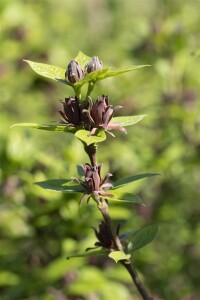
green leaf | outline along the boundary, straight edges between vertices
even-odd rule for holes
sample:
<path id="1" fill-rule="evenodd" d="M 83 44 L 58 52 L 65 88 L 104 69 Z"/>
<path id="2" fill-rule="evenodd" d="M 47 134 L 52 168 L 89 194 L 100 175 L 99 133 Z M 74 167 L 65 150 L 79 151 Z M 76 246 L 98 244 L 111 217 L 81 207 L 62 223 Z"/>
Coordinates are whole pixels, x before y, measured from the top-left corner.
<path id="1" fill-rule="evenodd" d="M 137 250 L 143 247 L 149 243 L 154 239 L 158 232 L 158 227 L 155 223 L 154 225 L 150 225 L 143 228 L 139 230 L 134 234 L 132 238 L 128 244 L 128 251 L 129 253 Z"/>
<path id="2" fill-rule="evenodd" d="M 33 70 L 38 74 L 47 78 L 53 79 L 54 80 L 59 81 L 66 84 L 71 85 L 65 78 L 65 72 L 66 70 L 62 68 L 52 65 L 40 63 L 35 62 L 27 60 L 23 60 L 28 63 Z"/>
<path id="3" fill-rule="evenodd" d="M 80 50 L 77 56 L 76 56 L 74 60 L 84 69 L 85 66 L 91 59 L 92 58 L 86 55 L 81 51 Z"/>
<path id="4" fill-rule="evenodd" d="M 78 139 L 82 141 L 88 145 L 95 143 L 98 143 L 104 141 L 106 139 L 106 135 L 104 131 L 103 130 L 99 130 L 94 134 L 96 135 L 89 136 L 90 132 L 86 130 L 78 130 L 75 134 L 75 135 Z"/>
<path id="5" fill-rule="evenodd" d="M 104 249 L 99 249 L 101 250 L 90 250 L 85 253 L 75 254 L 67 256 L 66 259 L 74 258 L 79 257 L 86 257 L 95 256 L 104 255 L 108 253 L 108 250 Z"/>
<path id="6" fill-rule="evenodd" d="M 125 254 L 124 252 L 120 251 L 113 251 L 115 252 L 111 252 L 108 256 L 116 262 L 116 263 L 120 260 L 126 260 L 130 258 L 132 256 L 129 254 Z"/>
<path id="7" fill-rule="evenodd" d="M 125 185 L 129 184 L 135 181 L 149 177 L 155 176 L 160 174 L 156 173 L 142 173 L 144 174 L 140 174 L 127 177 L 119 180 L 113 183 L 113 188 L 114 190 L 122 187 Z"/>
<path id="8" fill-rule="evenodd" d="M 110 68 L 104 68 L 100 70 L 95 71 L 88 74 L 80 81 L 75 83 L 74 86 L 76 87 L 80 87 L 89 82 L 92 81 L 96 82 L 107 78 L 109 77 L 116 76 L 120 74 L 132 71 L 136 69 L 137 69 L 148 66 L 150 65 L 142 65 L 140 66 L 136 66 L 131 68 L 119 70 L 114 71 L 110 71 Z"/>
<path id="9" fill-rule="evenodd" d="M 142 228 L 139 227 L 137 228 L 136 228 L 128 232 L 126 232 L 120 235 L 120 238 L 124 239 L 128 240 L 126 239 L 130 239 L 131 235 L 132 236 Z"/>
<path id="10" fill-rule="evenodd" d="M 113 117 L 111 122 L 113 123 L 114 122 L 120 122 L 120 126 L 124 127 L 136 124 L 137 123 L 143 119 L 146 115 L 138 115 L 134 116 L 127 116 L 117 117 Z"/>
<path id="11" fill-rule="evenodd" d="M 37 182 L 33 183 L 44 189 L 61 192 L 75 193 L 84 192 L 84 187 L 74 181 L 70 179 L 51 179 L 53 180 L 49 180 L 40 182 Z"/>
<path id="12" fill-rule="evenodd" d="M 109 70 L 109 68 L 103 68 L 105 69 L 97 70 L 88 74 L 86 74 L 86 76 L 81 80 L 75 83 L 73 86 L 77 87 L 81 87 L 85 84 L 91 81 L 95 81 L 94 82 L 98 80 L 99 76 L 103 74 Z"/>
<path id="13" fill-rule="evenodd" d="M 123 73 L 129 72 L 134 70 L 137 69 L 150 66 L 151 65 L 137 65 L 139 66 L 134 66 L 130 68 L 125 69 L 121 69 L 113 71 L 110 71 L 110 70 L 107 72 L 98 76 L 97 80 L 102 80 L 106 78 L 115 76 L 119 75 Z"/>
<path id="14" fill-rule="evenodd" d="M 140 198 L 136 195 L 133 194 L 120 191 L 111 189 L 111 190 L 108 191 L 108 193 L 113 195 L 113 197 L 108 196 L 104 196 L 104 198 L 110 201 L 117 201 L 133 203 L 138 204 L 142 204 L 142 202 Z"/>
<path id="15" fill-rule="evenodd" d="M 11 126 L 11 128 L 16 127 L 25 127 L 38 129 L 50 131 L 63 132 L 71 133 L 75 133 L 78 129 L 80 127 L 69 127 L 65 125 L 59 124 L 55 124 L 49 123 L 51 124 L 46 124 L 28 123 L 19 123 Z"/>

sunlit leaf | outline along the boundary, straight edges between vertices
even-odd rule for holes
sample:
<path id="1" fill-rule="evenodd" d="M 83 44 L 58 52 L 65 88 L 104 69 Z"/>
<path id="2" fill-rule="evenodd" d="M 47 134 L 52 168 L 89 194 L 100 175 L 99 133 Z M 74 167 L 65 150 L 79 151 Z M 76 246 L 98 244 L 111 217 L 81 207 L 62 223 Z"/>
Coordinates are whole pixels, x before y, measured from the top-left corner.
<path id="1" fill-rule="evenodd" d="M 120 191 L 111 189 L 111 190 L 108 191 L 108 193 L 113 195 L 113 197 L 108 196 L 104 196 L 104 198 L 110 201 L 115 201 L 128 202 L 138 204 L 142 204 L 142 202 L 140 198 L 136 195 L 133 194 Z"/>
<path id="2" fill-rule="evenodd" d="M 65 125 L 61 124 L 53 123 L 46 124 L 28 123 L 19 123 L 11 126 L 11 128 L 16 127 L 22 127 L 33 128 L 42 130 L 51 131 L 61 132 L 74 133 L 76 132 L 78 128 L 73 127 L 69 127 Z"/>
<path id="3" fill-rule="evenodd" d="M 138 115 L 134 116 L 125 116 L 117 117 L 113 117 L 111 122 L 113 123 L 114 122 L 120 122 L 120 126 L 124 127 L 136 124 L 137 123 L 143 119 L 146 115 Z"/>
<path id="4" fill-rule="evenodd" d="M 60 192 L 76 193 L 83 192 L 84 192 L 84 187 L 74 181 L 73 181 L 70 179 L 50 179 L 52 180 L 48 180 L 40 182 L 36 182 L 34 183 L 44 189 Z"/>
<path id="5" fill-rule="evenodd" d="M 119 75 L 123 73 L 129 72 L 134 70 L 137 69 L 148 66 L 150 65 L 139 65 L 141 66 L 137 66 L 130 68 L 120 70 L 110 71 L 110 68 L 104 68 L 100 70 L 95 71 L 88 74 L 80 81 L 75 83 L 74 86 L 76 87 L 80 87 L 87 83 L 87 82 L 92 81 L 96 82 L 107 78 L 110 77 Z"/>
<path id="6" fill-rule="evenodd" d="M 96 135 L 89 136 L 90 132 L 86 130 L 78 130 L 75 134 L 75 135 L 78 139 L 82 141 L 88 145 L 92 144 L 93 143 L 98 143 L 104 141 L 106 139 L 106 135 L 104 131 L 103 130 L 99 130 L 94 134 Z"/>
<path id="7" fill-rule="evenodd" d="M 110 69 L 108 68 L 103 68 L 105 69 L 97 70 L 88 74 L 86 74 L 86 75 L 83 79 L 79 81 L 74 84 L 75 87 L 80 87 L 87 83 L 91 81 L 98 81 L 96 80 L 100 77 L 99 76 L 105 73 Z"/>
<path id="8" fill-rule="evenodd" d="M 85 65 L 92 59 L 90 57 L 86 55 L 81 51 L 80 50 L 77 56 L 76 56 L 74 60 L 84 69 Z"/>
<path id="9" fill-rule="evenodd" d="M 98 80 L 102 80 L 106 78 L 115 76 L 119 75 L 123 73 L 125 73 L 138 69 L 145 67 L 149 67 L 151 65 L 137 65 L 139 66 L 134 66 L 130 68 L 124 69 L 114 70 L 116 71 L 110 71 L 110 70 L 107 72 L 98 76 Z"/>
<path id="10" fill-rule="evenodd" d="M 97 250 L 90 250 L 84 253 L 76 254 L 69 255 L 65 258 L 67 259 L 81 257 L 86 257 L 95 256 L 104 255 L 108 253 L 108 250 L 104 249 L 101 249 Z"/>
<path id="11" fill-rule="evenodd" d="M 109 254 L 108 256 L 113 259 L 116 263 L 120 260 L 125 260 L 130 258 L 132 256 L 129 254 L 125 254 L 124 252 L 120 251 L 116 251 L 109 253 Z"/>
<path id="12" fill-rule="evenodd" d="M 143 247 L 149 243 L 154 239 L 158 232 L 158 227 L 155 223 L 154 225 L 150 225 L 143 228 L 137 231 L 133 236 L 128 244 L 128 252 L 132 252 L 137 250 Z"/>
<path id="13" fill-rule="evenodd" d="M 40 63 L 35 62 L 27 60 L 23 60 L 28 63 L 33 70 L 40 75 L 54 80 L 59 81 L 66 84 L 71 85 L 65 78 L 65 72 L 66 70 L 62 68 L 52 65 Z"/>
<path id="14" fill-rule="evenodd" d="M 146 178 L 154 176 L 159 175 L 158 173 L 142 173 L 144 174 L 140 174 L 127 177 L 119 180 L 113 183 L 113 189 L 117 189 L 122 187 L 135 181 Z"/>

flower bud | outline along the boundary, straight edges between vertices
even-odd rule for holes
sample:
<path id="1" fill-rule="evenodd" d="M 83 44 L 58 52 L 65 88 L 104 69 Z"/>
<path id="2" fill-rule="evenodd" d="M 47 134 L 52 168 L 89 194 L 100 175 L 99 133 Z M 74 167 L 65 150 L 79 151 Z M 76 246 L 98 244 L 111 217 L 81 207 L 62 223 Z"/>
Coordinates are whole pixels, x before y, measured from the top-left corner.
<path id="1" fill-rule="evenodd" d="M 67 69 L 65 73 L 65 77 L 69 80 L 69 82 L 73 84 L 83 79 L 84 75 L 84 72 L 81 67 L 75 60 L 71 60 L 69 64 L 68 65 Z"/>
<path id="2" fill-rule="evenodd" d="M 87 203 L 92 195 L 93 195 L 98 202 L 100 198 L 102 196 L 114 197 L 112 196 L 114 195 L 107 193 L 107 190 L 113 187 L 111 183 L 106 183 L 106 180 L 113 174 L 107 173 L 103 179 L 101 177 L 101 165 L 99 165 L 91 166 L 90 164 L 86 163 L 86 164 L 82 166 L 84 173 L 84 181 L 82 180 L 78 180 L 79 183 L 84 186 L 85 190 L 85 191 L 80 201 L 81 204 L 87 194 L 88 198 Z"/>
<path id="3" fill-rule="evenodd" d="M 126 133 L 126 129 L 120 126 L 120 122 L 112 122 L 111 120 L 114 114 L 118 109 L 122 108 L 122 106 L 118 105 L 114 107 L 110 104 L 109 106 L 108 97 L 103 95 L 102 97 L 98 98 L 95 103 L 90 97 L 90 106 L 88 110 L 83 108 L 82 112 L 85 116 L 85 121 L 84 121 L 86 129 L 90 131 L 90 135 L 91 135 L 95 134 L 97 129 L 102 129 L 107 131 L 111 129 L 118 130 L 123 132 Z M 113 135 L 110 131 L 108 132 L 112 135 Z"/>
<path id="4" fill-rule="evenodd" d="M 63 104 L 63 111 L 59 111 L 60 114 L 63 119 L 64 123 L 65 123 L 69 126 L 76 126 L 80 125 L 82 121 L 81 117 L 82 111 L 81 105 L 80 105 L 77 97 L 73 98 L 74 97 L 68 97 L 70 98 L 65 98 L 65 99 L 63 102 L 61 99 L 62 106 Z"/>
<path id="5" fill-rule="evenodd" d="M 97 70 L 101 70 L 103 68 L 103 64 L 102 63 L 97 56 L 94 56 L 86 66 L 87 73 L 89 73 L 93 72 Z"/>

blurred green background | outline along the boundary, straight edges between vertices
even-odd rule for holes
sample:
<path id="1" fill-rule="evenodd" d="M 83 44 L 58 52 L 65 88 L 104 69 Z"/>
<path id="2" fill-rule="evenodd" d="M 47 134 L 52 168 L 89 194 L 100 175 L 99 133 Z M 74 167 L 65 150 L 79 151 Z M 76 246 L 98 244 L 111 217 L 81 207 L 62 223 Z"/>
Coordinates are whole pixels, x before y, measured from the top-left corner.
<path id="1" fill-rule="evenodd" d="M 122 223 L 122 232 L 140 226 L 157 222 L 160 228 L 159 234 L 154 242 L 137 252 L 134 258 L 135 265 L 143 282 L 157 299 L 188 300 L 200 299 L 200 229 L 199 225 L 200 207 L 200 73 L 200 1 L 196 0 L 104 0 L 68 0 L 1 0 L 0 5 L 1 34 L 0 38 L 1 118 L 0 135 L 1 181 L 0 218 L 0 300 L 80 300 L 123 300 L 140 299 L 128 275 L 121 267 L 108 259 L 100 258 L 85 259 L 81 258 L 66 260 L 66 255 L 92 247 L 96 239 L 90 226 L 98 226 L 101 216 L 92 202 L 79 208 L 79 198 L 46 191 L 34 186 L 32 182 L 55 178 L 66 178 L 77 176 L 76 165 L 88 161 L 80 142 L 68 134 L 47 132 L 21 128 L 9 129 L 12 124 L 22 122 L 42 123 L 60 120 L 58 111 L 62 107 L 58 100 L 73 95 L 69 87 L 41 77 L 33 72 L 21 59 L 27 59 L 57 65 L 65 68 L 70 60 L 81 50 L 89 56 L 98 55 L 106 67 L 120 68 L 141 64 L 150 64 L 152 68 L 146 68 L 106 80 L 98 85 L 92 96 L 108 94 L 113 104 L 122 104 L 124 108 L 118 112 L 124 115 L 145 114 L 149 115 L 142 122 L 128 129 L 128 136 L 118 133 L 116 138 L 108 137 L 107 141 L 99 145 L 99 162 L 103 162 L 103 171 L 112 173 L 115 180 L 125 176 L 147 172 L 158 172 L 162 175 L 133 185 L 129 188 L 141 196 L 146 206 L 110 204 L 110 211 L 115 223 Z"/>

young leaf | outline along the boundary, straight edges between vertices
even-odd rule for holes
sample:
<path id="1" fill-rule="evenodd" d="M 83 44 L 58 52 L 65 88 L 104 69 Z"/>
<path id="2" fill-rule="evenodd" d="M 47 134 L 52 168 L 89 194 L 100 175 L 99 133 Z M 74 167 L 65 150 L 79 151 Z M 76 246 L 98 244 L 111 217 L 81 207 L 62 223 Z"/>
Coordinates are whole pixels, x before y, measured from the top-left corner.
<path id="1" fill-rule="evenodd" d="M 120 251 L 115 251 L 108 254 L 110 255 L 107 255 L 117 263 L 119 260 L 126 260 L 130 258 L 132 256 L 129 254 L 125 254 L 124 252 Z"/>
<path id="2" fill-rule="evenodd" d="M 81 51 L 80 50 L 77 56 L 76 56 L 74 60 L 84 69 L 85 65 L 92 59 L 90 57 L 86 55 Z"/>
<path id="3" fill-rule="evenodd" d="M 143 119 L 146 115 L 138 115 L 134 116 L 127 116 L 117 117 L 113 117 L 111 122 L 113 123 L 116 122 L 120 122 L 120 126 L 124 127 L 136 124 L 137 123 Z"/>
<path id="4" fill-rule="evenodd" d="M 71 133 L 75 133 L 78 129 L 78 127 L 69 127 L 65 125 L 59 124 L 55 124 L 49 123 L 51 124 L 46 124 L 28 123 L 19 123 L 11 126 L 11 128 L 16 127 L 25 127 L 38 129 L 50 131 L 63 132 Z"/>
<path id="5" fill-rule="evenodd" d="M 96 135 L 89 136 L 90 132 L 86 130 L 78 130 L 75 134 L 75 135 L 78 139 L 82 141 L 88 145 L 95 143 L 98 143 L 104 141 L 106 139 L 106 135 L 104 131 L 103 130 L 99 130 L 94 134 Z"/>
<path id="6" fill-rule="evenodd" d="M 137 69 L 150 66 L 151 65 L 137 65 L 139 66 L 134 66 L 130 68 L 117 70 L 113 71 L 110 71 L 110 70 L 107 72 L 98 76 L 97 80 L 100 81 L 98 80 L 102 80 L 106 78 L 115 76 L 119 75 L 123 73 L 129 72 L 134 70 Z"/>
<path id="7" fill-rule="evenodd" d="M 158 232 L 158 227 L 155 223 L 154 225 L 150 225 L 143 228 L 139 230 L 134 234 L 132 238 L 128 244 L 128 252 L 130 253 L 139 249 L 143 247 L 149 243 L 154 239 Z"/>
<path id="8" fill-rule="evenodd" d="M 65 72 L 66 70 L 62 68 L 52 65 L 51 65 L 40 63 L 35 62 L 27 60 L 23 60 L 28 63 L 33 70 L 40 75 L 54 80 L 59 81 L 66 84 L 71 85 L 71 83 L 66 80 L 65 77 Z"/>
<path id="9" fill-rule="evenodd" d="M 66 259 L 74 258 L 79 257 L 86 257 L 95 256 L 104 255 L 108 253 L 108 250 L 104 249 L 99 249 L 101 250 L 89 250 L 88 252 L 84 253 L 76 254 L 67 256 Z"/>
<path id="10" fill-rule="evenodd" d="M 140 65 L 142 66 L 137 66 L 130 68 L 121 70 L 111 71 L 110 72 L 110 68 L 104 68 L 100 70 L 95 71 L 88 74 L 80 81 L 75 83 L 74 86 L 76 87 L 80 87 L 89 82 L 90 81 L 94 81 L 96 82 L 105 79 L 109 77 L 115 76 L 124 73 L 129 72 L 136 69 L 148 66 L 150 65 Z"/>
<path id="11" fill-rule="evenodd" d="M 81 87 L 85 84 L 91 81 L 95 81 L 94 82 L 98 80 L 99 76 L 107 72 L 108 70 L 108 68 L 103 68 L 105 69 L 97 70 L 86 75 L 83 79 L 79 81 L 74 84 L 75 87 Z"/>
<path id="12" fill-rule="evenodd" d="M 127 177 L 119 180 L 113 183 L 113 188 L 114 190 L 122 187 L 126 185 L 135 181 L 149 177 L 155 176 L 160 174 L 156 173 L 143 173 L 145 174 L 140 174 Z"/>
<path id="13" fill-rule="evenodd" d="M 142 202 L 140 198 L 136 195 L 129 193 L 123 192 L 116 190 L 111 189 L 111 190 L 108 191 L 108 193 L 113 195 L 113 197 L 108 196 L 104 196 L 104 198 L 110 201 L 117 201 L 133 203 L 138 204 L 142 204 Z"/>
<path id="14" fill-rule="evenodd" d="M 79 184 L 75 182 L 70 179 L 51 179 L 53 180 L 49 180 L 40 182 L 37 182 L 33 183 L 44 189 L 61 192 L 75 193 L 84 192 L 84 187 L 83 187 Z"/>

